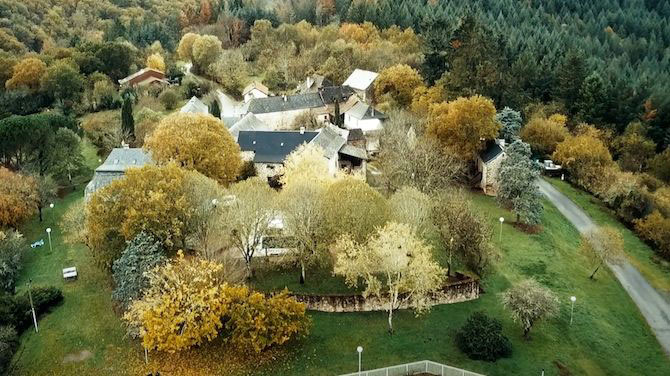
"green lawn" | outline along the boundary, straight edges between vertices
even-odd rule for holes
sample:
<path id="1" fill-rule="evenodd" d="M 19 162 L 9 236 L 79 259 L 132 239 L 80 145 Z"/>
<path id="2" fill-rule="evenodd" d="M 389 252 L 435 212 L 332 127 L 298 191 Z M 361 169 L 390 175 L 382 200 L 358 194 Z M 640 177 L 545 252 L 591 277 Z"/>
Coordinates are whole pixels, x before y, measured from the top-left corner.
<path id="1" fill-rule="evenodd" d="M 630 261 L 645 277 L 654 287 L 667 293 L 670 293 L 670 263 L 659 259 L 649 245 L 640 240 L 635 233 L 618 221 L 614 213 L 603 204 L 601 200 L 582 190 L 574 187 L 567 182 L 556 179 L 546 179 L 556 188 L 576 203 L 599 225 L 606 225 L 613 226 L 621 231 L 624 237 L 626 251 Z"/>
<path id="2" fill-rule="evenodd" d="M 585 257 L 576 252 L 580 236 L 551 204 L 545 203 L 544 231 L 534 236 L 522 233 L 510 225 L 513 215 L 497 207 L 493 198 L 473 194 L 475 207 L 490 216 L 498 237 L 498 217 L 503 216 L 508 220 L 503 228 L 501 257 L 495 270 L 484 282 L 485 294 L 477 301 L 435 307 L 430 313 L 418 318 L 408 311 L 398 312 L 394 321 L 397 333 L 390 337 L 386 332 L 386 317 L 382 312 L 340 314 L 310 313 L 314 324 L 310 335 L 304 340 L 289 347 L 270 368 L 247 363 L 251 375 L 329 375 L 354 371 L 357 363 L 355 347 L 364 346 L 363 363 L 366 369 L 422 359 L 428 359 L 492 375 L 539 374 L 543 367 L 548 375 L 559 375 L 555 362 L 559 362 L 576 375 L 660 375 L 667 371 L 670 363 L 629 297 L 608 271 L 600 272 L 596 281 L 588 280 L 589 268 Z M 54 251 L 50 254 L 48 247 L 29 251 L 20 283 L 22 287 L 30 277 L 37 284 L 52 284 L 64 288 L 65 302 L 40 320 L 41 333 L 25 332 L 22 337 L 22 349 L 17 357 L 17 375 L 86 374 L 127 375 L 142 362 L 142 353 L 138 342 L 124 338 L 121 322 L 110 301 L 110 280 L 96 268 L 90 255 L 83 246 L 71 247 L 62 244 L 57 220 L 67 207 L 82 196 L 78 191 L 57 202 L 53 212 L 46 210 L 44 223 L 31 221 L 23 229 L 28 241 L 39 239 L 48 225 L 54 228 L 53 239 Z M 511 321 L 500 305 L 498 294 L 514 282 L 532 276 L 554 290 L 561 298 L 561 310 L 557 317 L 538 324 L 532 333 L 532 342 L 523 341 L 519 326 Z M 513 341 L 514 353 L 511 358 L 489 363 L 469 360 L 458 351 L 454 343 L 455 332 L 471 313 L 482 310 L 502 320 L 505 332 Z M 258 288 L 286 287 L 299 291 L 297 270 L 258 275 Z M 304 291 L 347 292 L 341 281 L 330 279 L 328 273 L 318 271 L 309 276 Z M 61 268 L 75 265 L 81 275 L 77 282 L 62 283 Z M 91 358 L 76 362 L 62 362 L 69 355 L 80 355 L 83 350 L 92 352 Z M 569 326 L 570 295 L 577 296 L 574 325 Z M 221 366 L 217 374 L 231 375 L 229 368 Z M 226 348 L 207 346 L 208 351 L 226 352 Z"/>

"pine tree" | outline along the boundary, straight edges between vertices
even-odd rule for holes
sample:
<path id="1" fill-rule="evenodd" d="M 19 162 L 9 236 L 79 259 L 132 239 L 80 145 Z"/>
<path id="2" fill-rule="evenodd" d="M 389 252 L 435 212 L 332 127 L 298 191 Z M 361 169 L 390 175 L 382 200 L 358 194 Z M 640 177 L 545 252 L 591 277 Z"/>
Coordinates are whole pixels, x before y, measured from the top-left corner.
<path id="1" fill-rule="evenodd" d="M 564 102 L 570 114 L 576 114 L 576 102 L 578 101 L 581 88 L 586 77 L 586 63 L 583 54 L 580 52 L 571 51 L 566 56 L 558 70 L 557 76 L 558 82 L 557 92 L 559 96 Z"/>
<path id="2" fill-rule="evenodd" d="M 517 215 L 517 222 L 522 222 L 528 225 L 535 225 L 539 224 L 541 219 L 543 208 L 541 201 L 541 194 L 536 182 L 539 176 L 539 166 L 530 159 L 531 153 L 530 146 L 522 141 L 518 140 L 510 145 L 506 150 L 507 157 L 501 164 L 498 174 L 499 189 L 497 193 L 497 200 L 504 207 L 509 208 Z"/>

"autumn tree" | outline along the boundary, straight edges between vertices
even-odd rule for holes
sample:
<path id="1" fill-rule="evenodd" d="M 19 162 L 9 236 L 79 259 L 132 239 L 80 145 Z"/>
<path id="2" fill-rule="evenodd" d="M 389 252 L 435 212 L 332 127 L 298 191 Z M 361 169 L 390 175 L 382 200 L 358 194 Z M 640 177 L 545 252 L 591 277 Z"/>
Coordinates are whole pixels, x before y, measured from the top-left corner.
<path id="1" fill-rule="evenodd" d="M 430 87 L 420 86 L 415 89 L 412 95 L 411 111 L 418 116 L 427 116 L 430 112 L 430 107 L 434 104 L 443 102 L 446 96 L 443 86 L 435 85 Z"/>
<path id="2" fill-rule="evenodd" d="M 19 224 L 34 214 L 37 207 L 38 198 L 35 180 L 31 177 L 15 173 L 3 167 L 0 167 L 0 227 L 12 227 L 16 228 Z"/>
<path id="3" fill-rule="evenodd" d="M 427 134 L 437 140 L 443 148 L 459 156 L 466 161 L 471 161 L 484 145 L 484 141 L 494 139 L 498 135 L 500 126 L 495 119 L 496 111 L 492 101 L 487 98 L 477 95 L 466 98 L 462 97 L 450 102 L 442 102 L 431 107 L 427 125 Z"/>
<path id="4" fill-rule="evenodd" d="M 154 160 L 159 164 L 163 164 L 173 161 L 183 168 L 195 170 L 215 180 L 224 185 L 234 182 L 240 169 L 241 164 L 239 147 L 221 121 L 207 114 L 198 114 L 176 113 L 163 119 L 148 139 L 145 140 L 145 148 L 150 151 Z"/>
<path id="5" fill-rule="evenodd" d="M 535 116 L 522 128 L 520 136 L 523 141 L 529 144 L 534 152 L 541 155 L 551 155 L 555 150 L 557 145 L 565 140 L 569 135 L 567 128 L 555 117 L 547 119 L 540 116 Z"/>
<path id="6" fill-rule="evenodd" d="M 431 213 L 431 217 L 440 239 L 447 252 L 449 267 L 448 271 L 451 272 L 453 255 L 462 260 L 465 265 L 478 275 L 482 276 L 489 266 L 495 255 L 491 241 L 493 230 L 489 223 L 487 218 L 474 209 L 466 196 L 459 192 L 443 192 L 435 198 Z"/>
<path id="7" fill-rule="evenodd" d="M 377 102 L 384 102 L 387 96 L 400 106 L 405 107 L 411 104 L 414 90 L 422 84 L 423 80 L 418 71 L 405 64 L 398 64 L 382 70 L 374 83 L 375 97 Z"/>
<path id="8" fill-rule="evenodd" d="M 540 166 L 535 162 L 530 159 L 531 155 L 530 145 L 518 140 L 506 148 L 507 157 L 501 163 L 498 175 L 499 188 L 497 192 L 497 200 L 504 207 L 509 208 L 517 215 L 517 222 L 521 222 L 527 225 L 536 225 L 540 223 L 543 209 L 541 200 L 542 196 L 537 185 L 537 180 L 540 175 Z"/>
<path id="9" fill-rule="evenodd" d="M 122 253 L 120 258 L 114 261 L 112 269 L 114 281 L 116 286 L 112 294 L 112 298 L 116 300 L 126 309 L 133 301 L 141 298 L 143 290 L 149 287 L 149 281 L 147 275 L 152 269 L 162 264 L 165 260 L 165 250 L 161 242 L 144 232 L 141 232 L 130 241 Z"/>
<path id="10" fill-rule="evenodd" d="M 659 210 L 654 210 L 652 213 L 645 217 L 634 221 L 636 231 L 641 238 L 653 244 L 656 248 L 656 252 L 662 257 L 667 260 L 670 260 L 670 218 L 665 217 Z"/>
<path id="11" fill-rule="evenodd" d="M 432 221 L 431 214 L 433 202 L 431 196 L 413 187 L 403 187 L 392 195 L 389 200 L 390 213 L 390 217 L 393 222 L 405 224 L 411 227 L 417 235 L 422 236 L 426 234 L 432 227 Z"/>
<path id="12" fill-rule="evenodd" d="M 79 200 L 68 207 L 62 217 L 61 216 L 60 226 L 63 230 L 63 239 L 66 244 L 87 244 L 87 238 L 86 219 L 87 211 L 86 204 L 83 200 Z"/>
<path id="13" fill-rule="evenodd" d="M 232 301 L 241 299 L 246 292 L 244 287 L 230 287 L 220 281 L 219 273 L 221 269 L 220 264 L 197 258 L 186 258 L 180 250 L 177 258 L 146 273 L 148 284 L 141 299 L 133 301 L 123 317 L 129 327 L 129 332 L 140 337 L 144 348 L 174 353 L 216 338 L 223 325 L 223 318 L 230 308 Z"/>
<path id="14" fill-rule="evenodd" d="M 618 164 L 623 170 L 635 172 L 640 172 L 646 169 L 648 161 L 655 155 L 656 144 L 652 140 L 647 137 L 647 130 L 645 126 L 640 123 L 631 123 L 626 129 L 623 135 L 617 137 L 614 141 L 614 149 Z"/>
<path id="15" fill-rule="evenodd" d="M 377 158 L 377 165 L 381 173 L 380 179 L 387 190 L 393 192 L 404 186 L 412 186 L 425 193 L 430 193 L 444 189 L 454 184 L 464 175 L 465 166 L 459 157 L 444 151 L 434 139 L 422 135 L 416 136 L 416 132 L 423 128 L 423 122 L 419 119 L 406 113 L 401 112 L 391 114 L 391 119 L 385 123 L 384 129 L 381 131 L 379 152 Z"/>
<path id="16" fill-rule="evenodd" d="M 388 331 L 393 334 L 393 312 L 401 306 L 409 307 L 420 313 L 430 308 L 429 300 L 431 294 L 442 287 L 444 271 L 437 262 L 433 260 L 431 247 L 416 236 L 409 225 L 391 222 L 382 227 L 364 243 L 359 243 L 348 234 L 339 237 L 332 248 L 336 259 L 334 273 L 343 276 L 350 287 L 357 287 L 361 279 L 365 287 L 363 293 L 364 297 L 377 296 L 383 303 L 388 315 Z"/>
<path id="17" fill-rule="evenodd" d="M 321 209 L 325 217 L 324 231 L 327 242 L 333 241 L 342 234 L 348 233 L 356 242 L 361 242 L 374 232 L 375 228 L 384 225 L 388 217 L 388 204 L 382 195 L 362 180 L 351 177 L 345 177 L 332 184 L 326 189 L 325 196 Z"/>
<path id="18" fill-rule="evenodd" d="M 552 291 L 542 286 L 532 278 L 518 283 L 509 289 L 502 293 L 502 304 L 509 312 L 514 321 L 520 323 L 523 329 L 524 338 L 530 340 L 530 331 L 535 324 L 542 319 L 554 316 L 558 311 L 558 299 Z"/>
<path id="19" fill-rule="evenodd" d="M 589 278 L 593 280 L 597 271 L 604 265 L 615 264 L 619 264 L 625 259 L 624 248 L 624 242 L 622 234 L 615 228 L 610 226 L 607 226 L 594 229 L 582 235 L 580 249 L 585 254 L 591 259 L 594 269 Z"/>
<path id="20" fill-rule="evenodd" d="M 230 235 L 233 248 L 242 256 L 245 261 L 248 279 L 253 275 L 251 264 L 253 258 L 261 244 L 263 237 L 269 233 L 272 221 L 276 215 L 275 201 L 277 193 L 269 187 L 266 181 L 259 178 L 252 178 L 237 183 L 231 186 L 229 192 L 234 198 L 226 207 L 226 217 L 225 222 Z"/>
<path id="21" fill-rule="evenodd" d="M 596 188 L 601 181 L 605 169 L 611 167 L 613 163 L 610 153 L 603 141 L 590 132 L 584 132 L 575 136 L 571 136 L 567 138 L 556 147 L 556 151 L 552 155 L 554 160 L 561 164 L 569 173 L 571 177 L 576 183 L 585 188 L 592 190 Z"/>
<path id="22" fill-rule="evenodd" d="M 177 53 L 182 60 L 191 61 L 193 57 L 193 45 L 195 41 L 199 38 L 199 35 L 194 33 L 187 33 L 182 36 L 177 48 Z"/>
<path id="23" fill-rule="evenodd" d="M 496 116 L 496 120 L 501 124 L 500 134 L 500 138 L 504 139 L 508 142 L 512 142 L 518 138 L 521 128 L 522 122 L 522 118 L 520 112 L 514 110 L 508 107 L 504 107 L 502 111 L 498 112 Z"/>
<path id="24" fill-rule="evenodd" d="M 15 89 L 23 87 L 33 90 L 39 88 L 42 76 L 46 73 L 47 68 L 45 63 L 40 59 L 33 57 L 27 57 L 15 64 L 13 69 L 13 73 L 10 79 L 6 81 L 5 85 L 7 89 Z"/>
<path id="25" fill-rule="evenodd" d="M 249 81 L 250 71 L 249 63 L 245 61 L 242 52 L 235 50 L 225 50 L 215 62 L 209 66 L 208 73 L 216 82 L 220 84 L 226 92 L 235 95 L 240 96 L 245 86 Z"/>
<path id="26" fill-rule="evenodd" d="M 166 70 L 166 65 L 164 60 L 162 56 L 158 53 L 153 53 L 147 57 L 146 64 L 147 67 L 153 69 L 163 72 L 167 71 Z"/>
<path id="27" fill-rule="evenodd" d="M 320 147 L 312 144 L 304 144 L 292 152 L 285 160 L 281 178 L 283 188 L 280 194 L 280 205 L 283 216 L 286 234 L 295 240 L 296 246 L 290 253 L 301 267 L 300 283 L 305 283 L 305 269 L 323 259 L 321 254 L 324 234 L 325 213 L 321 210 L 324 203 L 326 189 L 336 180 L 330 175 L 327 162 Z"/>
<path id="28" fill-rule="evenodd" d="M 666 148 L 664 151 L 658 154 L 651 159 L 649 163 L 650 170 L 657 178 L 662 180 L 665 182 L 670 182 L 670 148 Z"/>
<path id="29" fill-rule="evenodd" d="M 88 201 L 86 218 L 87 242 L 98 264 L 109 269 L 120 255 L 125 246 L 126 241 L 130 241 L 143 230 L 162 242 L 165 247 L 172 250 L 185 246 L 186 238 L 195 231 L 192 227 L 194 212 L 193 208 L 197 203 L 193 202 L 191 189 L 197 172 L 183 170 L 173 163 L 162 166 L 147 166 L 127 170 L 123 179 L 115 180 L 92 195 Z"/>
<path id="30" fill-rule="evenodd" d="M 206 72 L 209 66 L 215 62 L 222 52 L 221 41 L 216 36 L 208 35 L 201 35 L 193 42 L 192 49 L 192 60 L 197 72 Z"/>
<path id="31" fill-rule="evenodd" d="M 267 297 L 262 292 L 248 291 L 248 294 L 240 304 L 233 304 L 228 315 L 229 319 L 226 323 L 226 327 L 230 332 L 230 342 L 235 345 L 244 349 L 251 349 L 258 353 L 272 346 L 281 345 L 293 339 L 306 336 L 311 325 L 311 320 L 306 314 L 306 308 L 304 303 L 297 302 L 295 298 L 288 295 L 287 291 Z"/>

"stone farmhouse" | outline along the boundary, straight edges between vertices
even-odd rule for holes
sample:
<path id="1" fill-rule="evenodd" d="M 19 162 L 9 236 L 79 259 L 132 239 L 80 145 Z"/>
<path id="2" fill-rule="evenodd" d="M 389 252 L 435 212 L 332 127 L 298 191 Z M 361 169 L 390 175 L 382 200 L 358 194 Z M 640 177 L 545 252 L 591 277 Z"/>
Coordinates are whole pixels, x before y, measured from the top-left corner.
<path id="1" fill-rule="evenodd" d="M 125 147 L 113 149 L 102 165 L 96 168 L 93 179 L 89 182 L 85 188 L 85 198 L 88 199 L 94 193 L 114 181 L 122 178 L 127 170 L 131 168 L 140 168 L 148 164 L 152 164 L 153 160 L 147 152 L 140 148 L 132 148 Z"/>
<path id="2" fill-rule="evenodd" d="M 497 140 L 488 142 L 485 149 L 478 155 L 477 164 L 478 173 L 481 174 L 481 179 L 479 185 L 485 194 L 495 196 L 499 185 L 497 180 L 498 172 L 502 162 L 506 158 L 505 147 L 505 142 L 502 138 Z"/>

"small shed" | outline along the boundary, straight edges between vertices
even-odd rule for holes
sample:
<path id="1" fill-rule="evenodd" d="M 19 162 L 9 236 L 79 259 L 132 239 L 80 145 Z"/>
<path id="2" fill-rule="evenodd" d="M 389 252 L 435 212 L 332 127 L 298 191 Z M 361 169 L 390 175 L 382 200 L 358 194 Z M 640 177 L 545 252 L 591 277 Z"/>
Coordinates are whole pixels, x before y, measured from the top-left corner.
<path id="1" fill-rule="evenodd" d="M 485 194 L 493 196 L 497 194 L 498 183 L 497 179 L 499 167 L 506 156 L 504 151 L 505 145 L 504 140 L 488 141 L 485 148 L 478 156 L 478 171 L 481 175 L 481 180 L 479 185 Z"/>

